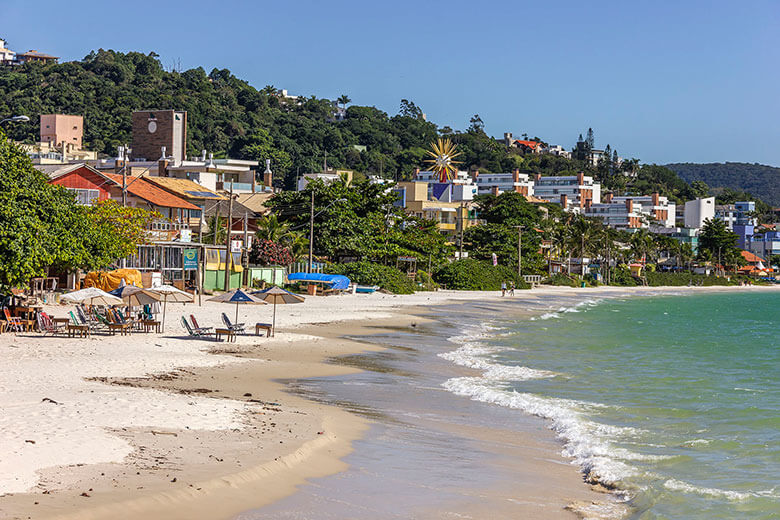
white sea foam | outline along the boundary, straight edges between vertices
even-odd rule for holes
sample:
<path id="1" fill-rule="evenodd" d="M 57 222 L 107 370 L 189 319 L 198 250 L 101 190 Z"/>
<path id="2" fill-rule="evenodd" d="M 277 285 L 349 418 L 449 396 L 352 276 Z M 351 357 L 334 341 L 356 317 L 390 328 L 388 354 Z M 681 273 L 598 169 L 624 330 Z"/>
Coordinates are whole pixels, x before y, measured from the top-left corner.
<path id="1" fill-rule="evenodd" d="M 614 448 L 609 441 L 613 438 L 635 435 L 639 432 L 632 428 L 624 428 L 600 424 L 586 419 L 582 413 L 592 404 L 571 400 L 543 397 L 528 393 L 521 393 L 501 387 L 497 382 L 481 377 L 461 377 L 448 380 L 443 385 L 448 391 L 479 401 L 516 409 L 551 420 L 553 429 L 564 441 L 563 454 L 582 467 L 586 473 L 594 475 L 601 482 L 611 484 L 637 474 L 637 470 L 623 461 L 628 460 L 647 460 L 645 456 L 634 453 L 627 450 Z"/>
<path id="2" fill-rule="evenodd" d="M 726 490 L 696 486 L 686 482 L 674 479 L 669 479 L 664 482 L 664 486 L 669 490 L 720 498 L 725 498 L 732 501 L 740 501 L 748 499 L 751 495 L 750 493 L 739 492 L 730 490 Z"/>

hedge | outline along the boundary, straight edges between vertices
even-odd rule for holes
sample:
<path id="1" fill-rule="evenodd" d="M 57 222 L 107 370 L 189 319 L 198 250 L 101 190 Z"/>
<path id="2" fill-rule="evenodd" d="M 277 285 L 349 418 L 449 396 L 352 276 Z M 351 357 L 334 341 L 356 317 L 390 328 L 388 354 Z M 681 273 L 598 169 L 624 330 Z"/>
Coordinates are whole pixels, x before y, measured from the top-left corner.
<path id="1" fill-rule="evenodd" d="M 385 290 L 395 294 L 410 294 L 415 292 L 416 286 L 415 282 L 397 268 L 363 260 L 358 262 L 346 263 L 334 263 L 327 266 L 326 271 L 331 274 L 340 274 L 348 277 L 352 282 L 363 285 L 376 285 Z"/>
<path id="2" fill-rule="evenodd" d="M 517 289 L 529 289 L 529 285 L 520 279 L 516 271 L 505 266 L 494 266 L 489 262 L 467 258 L 452 262 L 438 269 L 434 274 L 434 280 L 448 289 L 459 290 L 468 290 L 495 291 L 500 290 L 502 282 L 514 282 Z"/>

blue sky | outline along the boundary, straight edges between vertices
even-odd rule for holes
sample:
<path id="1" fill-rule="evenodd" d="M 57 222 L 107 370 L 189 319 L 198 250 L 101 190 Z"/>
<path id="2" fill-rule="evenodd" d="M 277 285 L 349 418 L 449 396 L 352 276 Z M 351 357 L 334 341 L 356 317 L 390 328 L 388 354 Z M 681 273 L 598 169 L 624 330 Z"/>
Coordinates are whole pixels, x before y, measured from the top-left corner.
<path id="1" fill-rule="evenodd" d="M 158 53 L 164 66 L 227 68 L 259 89 L 269 84 L 296 94 L 333 98 L 346 93 L 357 104 L 374 105 L 394 115 L 402 98 L 414 100 L 435 123 L 465 130 L 472 114 L 480 114 L 490 135 L 527 133 L 570 148 L 578 135 L 593 127 L 598 148 L 609 144 L 623 156 L 640 158 L 644 163 L 738 161 L 780 164 L 780 1 L 535 2 L 337 1 L 268 2 L 228 0 L 214 1 L 83 0 L 74 5 L 55 1 L 3 0 L 0 33 L 15 51 L 35 49 L 61 56 L 63 60 L 78 59 L 97 48 Z"/>

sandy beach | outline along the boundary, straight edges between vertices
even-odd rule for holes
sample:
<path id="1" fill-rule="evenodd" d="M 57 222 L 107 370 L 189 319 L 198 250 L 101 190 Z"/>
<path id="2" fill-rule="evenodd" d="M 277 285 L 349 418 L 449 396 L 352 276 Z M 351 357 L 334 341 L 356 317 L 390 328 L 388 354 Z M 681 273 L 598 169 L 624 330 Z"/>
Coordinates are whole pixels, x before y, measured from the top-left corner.
<path id="1" fill-rule="evenodd" d="M 442 291 L 404 296 L 378 294 L 308 298 L 304 304 L 277 307 L 277 337 L 239 336 L 235 344 L 187 338 L 179 322 L 181 314 L 195 314 L 203 326 L 218 326 L 221 311 L 233 316 L 234 306 L 216 303 L 168 305 L 167 327 L 163 334 L 97 335 L 83 339 L 24 334 L 0 336 L 5 362 L 0 369 L 0 442 L 5 448 L 0 464 L 0 516 L 7 518 L 229 518 L 289 496 L 305 481 L 346 470 L 343 458 L 351 452 L 354 442 L 370 432 L 372 418 L 290 392 L 288 382 L 306 378 L 343 375 L 358 371 L 361 366 L 328 362 L 334 358 L 383 348 L 363 341 L 345 339 L 422 321 L 419 315 L 432 307 L 465 301 L 506 302 L 498 294 Z M 600 499 L 600 494 L 583 485 L 579 470 L 562 459 L 551 434 L 539 420 L 536 435 L 507 445 L 497 431 L 474 432 L 473 438 L 501 444 L 501 452 L 512 452 L 506 465 L 524 473 L 523 480 L 531 483 L 536 475 L 546 475 L 535 487 L 506 489 L 505 493 L 533 495 L 534 504 L 556 483 L 544 506 L 556 512 L 548 517 L 574 517 L 565 507 L 575 500 L 583 507 Z M 524 301 L 556 305 L 556 298 L 610 297 L 631 294 L 742 289 L 706 288 L 583 289 L 541 288 L 519 292 L 513 299 L 519 308 Z M 270 321 L 271 305 L 240 307 L 239 322 Z M 55 316 L 64 316 L 69 308 L 63 305 L 46 308 Z"/>

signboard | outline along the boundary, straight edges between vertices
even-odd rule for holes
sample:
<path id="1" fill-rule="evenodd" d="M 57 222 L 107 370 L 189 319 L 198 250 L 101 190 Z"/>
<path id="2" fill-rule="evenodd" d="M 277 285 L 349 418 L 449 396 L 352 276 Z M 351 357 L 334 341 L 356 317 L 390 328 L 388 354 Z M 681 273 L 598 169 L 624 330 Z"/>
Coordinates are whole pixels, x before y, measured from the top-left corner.
<path id="1" fill-rule="evenodd" d="M 242 248 L 243 242 L 242 240 L 231 240 L 231 251 L 234 252 L 241 252 Z"/>
<path id="2" fill-rule="evenodd" d="M 186 270 L 193 270 L 198 269 L 198 249 L 192 249 L 188 248 L 183 250 L 183 268 Z"/>
<path id="3" fill-rule="evenodd" d="M 180 231 L 180 241 L 183 242 L 191 242 L 192 232 L 190 229 L 183 229 L 181 230 Z"/>

